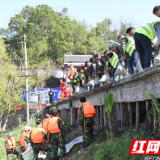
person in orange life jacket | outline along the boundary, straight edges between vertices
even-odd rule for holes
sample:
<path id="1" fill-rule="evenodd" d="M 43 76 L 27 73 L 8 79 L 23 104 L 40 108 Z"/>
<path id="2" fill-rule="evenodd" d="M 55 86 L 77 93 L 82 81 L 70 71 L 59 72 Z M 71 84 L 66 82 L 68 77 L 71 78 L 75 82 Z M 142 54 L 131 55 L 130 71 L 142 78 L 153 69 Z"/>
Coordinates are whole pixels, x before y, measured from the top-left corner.
<path id="1" fill-rule="evenodd" d="M 42 123 L 42 127 L 47 133 L 48 131 L 48 125 L 47 127 L 50 117 L 51 116 L 47 113 L 46 112 L 45 117 Z"/>
<path id="2" fill-rule="evenodd" d="M 48 134 L 48 123 L 50 118 L 52 118 L 52 115 L 50 115 L 47 113 L 46 112 L 45 117 L 42 123 L 42 127 Z M 48 142 L 46 138 L 45 142 L 45 146 L 44 151 L 48 152 L 47 153 L 47 156 L 50 157 L 51 155 L 51 148 L 48 148 L 51 146 L 48 146 Z"/>
<path id="3" fill-rule="evenodd" d="M 65 95 L 66 100 L 68 98 L 68 94 L 67 85 L 64 81 L 63 83 L 63 79 L 60 79 L 60 89 L 62 93 L 61 96 L 61 100 L 64 96 Z"/>
<path id="4" fill-rule="evenodd" d="M 76 75 L 76 70 L 71 64 L 70 69 L 70 76 L 72 76 Z"/>
<path id="5" fill-rule="evenodd" d="M 24 131 L 21 135 L 20 139 L 21 151 L 22 152 L 24 152 L 27 148 L 29 141 L 29 135 L 32 128 L 30 126 L 26 126 L 24 129 Z M 20 158 L 23 160 L 23 157 Z"/>
<path id="6" fill-rule="evenodd" d="M 86 148 L 91 145 L 91 144 L 94 140 L 93 130 L 95 123 L 95 117 L 96 111 L 92 103 L 91 102 L 87 102 L 85 97 L 81 97 L 80 99 L 81 105 L 78 110 L 79 120 L 79 125 L 82 127 L 83 141 L 82 147 L 85 148 Z"/>
<path id="7" fill-rule="evenodd" d="M 17 155 L 18 157 L 19 153 L 16 149 L 16 145 L 17 141 L 15 139 L 10 132 L 7 136 L 7 139 L 5 141 L 5 145 L 7 157 L 7 160 L 12 160 L 13 158 L 13 154 Z"/>
<path id="8" fill-rule="evenodd" d="M 50 113 L 53 117 L 49 120 L 48 127 L 48 135 L 49 143 L 52 147 L 52 158 L 53 160 L 57 160 L 58 158 L 58 146 L 60 149 L 59 160 L 62 160 L 64 156 L 66 150 L 65 145 L 66 144 L 65 139 L 66 141 L 65 136 L 66 136 L 65 133 L 64 123 L 62 119 L 59 116 L 59 114 L 57 110 L 54 110 Z"/>
<path id="9" fill-rule="evenodd" d="M 33 128 L 31 132 L 30 131 L 29 139 L 32 146 L 34 156 L 33 160 L 38 160 L 38 156 L 40 149 L 41 151 L 43 150 L 44 152 L 44 140 L 47 139 L 47 133 L 42 127 L 42 122 L 40 121 L 36 121 L 36 125 L 38 125 L 34 128 Z"/>

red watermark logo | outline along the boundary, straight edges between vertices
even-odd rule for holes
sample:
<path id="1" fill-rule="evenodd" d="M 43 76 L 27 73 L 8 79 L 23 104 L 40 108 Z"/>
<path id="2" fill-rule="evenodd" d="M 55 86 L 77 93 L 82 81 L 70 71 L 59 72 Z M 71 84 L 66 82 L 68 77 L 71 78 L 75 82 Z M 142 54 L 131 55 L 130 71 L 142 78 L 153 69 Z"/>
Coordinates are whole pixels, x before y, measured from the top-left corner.
<path id="1" fill-rule="evenodd" d="M 151 140 L 140 140 L 136 139 L 138 140 L 132 140 L 131 146 L 130 148 L 129 155 L 159 155 L 160 153 L 160 140 L 155 140 L 157 139 Z"/>

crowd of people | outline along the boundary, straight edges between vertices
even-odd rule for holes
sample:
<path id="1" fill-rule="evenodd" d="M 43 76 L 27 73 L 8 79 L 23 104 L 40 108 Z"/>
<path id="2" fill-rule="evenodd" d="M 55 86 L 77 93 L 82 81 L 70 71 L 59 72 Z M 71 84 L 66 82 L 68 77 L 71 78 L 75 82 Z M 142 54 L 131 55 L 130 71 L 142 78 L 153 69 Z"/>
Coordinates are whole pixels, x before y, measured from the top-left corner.
<path id="1" fill-rule="evenodd" d="M 50 113 L 50 115 L 46 113 L 43 121 L 38 120 L 37 122 L 36 120 L 36 126 L 32 128 L 30 126 L 26 126 L 24 129 L 23 133 L 21 134 L 20 141 L 17 141 L 11 133 L 7 134 L 7 138 L 5 141 L 5 145 L 7 157 L 7 160 L 12 160 L 13 158 L 13 154 L 14 154 L 21 157 L 21 160 L 23 160 L 23 156 L 21 154 L 22 153 L 26 151 L 28 147 L 29 142 L 32 147 L 33 151 L 33 160 L 38 160 L 38 157 L 39 151 L 43 151 L 43 155 L 44 153 L 47 157 L 45 158 L 48 160 L 63 160 L 66 150 L 66 139 L 65 124 L 63 120 L 59 117 L 59 114 L 55 107 L 53 109 Z M 91 102 L 87 102 L 85 97 L 81 97 L 80 99 L 81 105 L 79 108 L 78 112 L 79 118 L 79 124 L 82 129 L 83 138 L 83 142 L 80 148 L 86 150 L 91 144 L 94 140 L 93 131 L 96 111 L 92 103 Z M 16 149 L 16 144 L 20 145 L 21 149 L 21 153 L 19 153 L 19 149 Z M 60 153 L 58 153 L 58 148 L 60 149 Z"/>
<path id="2" fill-rule="evenodd" d="M 70 66 L 70 76 L 69 78 L 72 84 L 73 93 L 75 93 L 76 86 L 77 87 L 84 88 L 85 90 L 86 91 L 91 90 L 98 87 L 104 84 L 100 84 L 93 86 L 87 86 L 87 83 L 92 80 L 94 80 L 98 76 L 100 80 L 105 73 L 106 73 L 110 76 L 111 80 L 116 81 L 123 78 L 123 76 L 122 75 L 116 76 L 115 73 L 117 68 L 120 64 L 123 65 L 128 72 L 129 75 L 134 74 L 135 74 L 137 65 L 139 62 L 143 70 L 149 67 L 153 64 L 153 59 L 157 56 L 159 56 L 160 38 L 160 21 L 156 20 L 158 21 L 152 21 L 147 23 L 141 27 L 136 29 L 134 27 L 130 27 L 126 30 L 127 36 L 122 35 L 122 34 L 117 37 L 119 44 L 115 44 L 115 43 L 109 46 L 109 50 L 104 51 L 104 55 L 99 55 L 101 54 L 94 53 L 92 58 L 85 62 L 85 66 L 81 65 L 81 68 L 76 69 L 74 66 Z M 154 14 L 158 17 L 160 17 L 160 6 L 156 6 L 153 10 L 153 14 Z"/>

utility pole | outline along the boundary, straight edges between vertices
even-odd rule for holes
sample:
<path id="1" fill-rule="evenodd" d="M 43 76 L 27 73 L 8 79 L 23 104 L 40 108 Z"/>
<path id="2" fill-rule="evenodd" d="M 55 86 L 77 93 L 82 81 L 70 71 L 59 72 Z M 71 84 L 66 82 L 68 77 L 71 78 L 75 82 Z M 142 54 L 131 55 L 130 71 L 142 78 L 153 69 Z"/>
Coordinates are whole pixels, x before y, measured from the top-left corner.
<path id="1" fill-rule="evenodd" d="M 26 114 L 27 122 L 29 122 L 29 111 L 28 98 L 28 76 L 27 63 L 27 57 L 26 44 L 26 36 L 24 33 L 24 46 L 25 60 L 25 78 L 26 92 Z"/>

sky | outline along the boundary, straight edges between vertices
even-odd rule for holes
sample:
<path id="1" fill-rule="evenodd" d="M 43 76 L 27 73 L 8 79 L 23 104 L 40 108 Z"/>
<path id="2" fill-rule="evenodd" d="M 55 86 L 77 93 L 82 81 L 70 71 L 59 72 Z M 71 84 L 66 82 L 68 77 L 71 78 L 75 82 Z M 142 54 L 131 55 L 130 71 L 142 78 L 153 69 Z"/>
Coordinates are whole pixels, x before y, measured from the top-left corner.
<path id="1" fill-rule="evenodd" d="M 81 21 L 85 20 L 88 25 L 96 26 L 97 22 L 101 22 L 106 18 L 111 18 L 114 27 L 118 27 L 118 26 L 120 19 L 124 21 L 129 21 L 134 22 L 136 28 L 152 20 L 156 20 L 158 19 L 152 12 L 154 6 L 159 5 L 160 5 L 160 1 L 156 0 L 102 0 L 25 0 L 27 1 L 19 0 L 3 0 L 3 1 L 0 6 L 0 28 L 7 28 L 9 23 L 10 17 L 14 17 L 15 14 L 19 14 L 23 7 L 27 5 L 34 7 L 35 7 L 40 4 L 45 4 L 53 8 L 54 12 L 55 11 L 61 12 L 64 7 L 68 8 L 68 14 L 73 20 L 73 18 L 77 20 L 77 21 Z"/>

